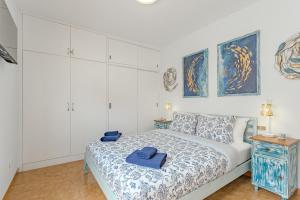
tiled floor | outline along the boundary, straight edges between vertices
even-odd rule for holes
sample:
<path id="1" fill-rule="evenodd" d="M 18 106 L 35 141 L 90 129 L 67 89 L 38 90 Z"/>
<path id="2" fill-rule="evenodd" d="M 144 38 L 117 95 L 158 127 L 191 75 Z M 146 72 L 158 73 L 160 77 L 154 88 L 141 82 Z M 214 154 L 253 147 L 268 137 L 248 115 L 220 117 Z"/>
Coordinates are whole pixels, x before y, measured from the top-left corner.
<path id="1" fill-rule="evenodd" d="M 5 200 L 105 200 L 105 197 L 92 175 L 90 173 L 86 176 L 84 175 L 83 168 L 83 162 L 80 161 L 39 169 L 17 174 L 4 199 Z M 263 190 L 255 192 L 250 182 L 250 178 L 243 176 L 220 190 L 208 198 L 206 200 L 279 200 L 279 197 Z M 300 200 L 300 194 L 294 196 L 291 200 Z"/>

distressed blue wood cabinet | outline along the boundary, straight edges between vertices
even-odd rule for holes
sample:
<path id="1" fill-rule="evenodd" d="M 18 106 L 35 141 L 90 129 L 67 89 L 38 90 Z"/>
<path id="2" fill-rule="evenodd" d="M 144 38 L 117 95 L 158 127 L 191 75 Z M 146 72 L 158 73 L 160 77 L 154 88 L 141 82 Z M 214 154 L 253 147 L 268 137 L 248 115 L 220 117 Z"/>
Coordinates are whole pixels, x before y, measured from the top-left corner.
<path id="1" fill-rule="evenodd" d="M 168 120 L 154 120 L 154 127 L 157 129 L 168 129 L 170 124 L 171 124 L 172 121 Z"/>
<path id="2" fill-rule="evenodd" d="M 255 189 L 262 188 L 279 195 L 282 197 L 282 200 L 286 200 L 296 191 L 297 187 L 298 178 L 297 171 L 297 152 L 297 146 L 298 140 L 289 138 L 284 140 L 257 135 L 252 137 L 253 142 L 252 157 L 252 183 L 255 187 Z"/>

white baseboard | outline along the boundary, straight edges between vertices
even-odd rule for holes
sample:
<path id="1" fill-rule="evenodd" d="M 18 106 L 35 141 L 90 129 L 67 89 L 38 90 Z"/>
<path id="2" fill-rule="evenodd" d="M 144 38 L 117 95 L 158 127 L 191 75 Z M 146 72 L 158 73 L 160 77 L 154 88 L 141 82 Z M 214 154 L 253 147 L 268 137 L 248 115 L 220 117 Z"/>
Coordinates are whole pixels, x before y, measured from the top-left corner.
<path id="1" fill-rule="evenodd" d="M 55 165 L 66 163 L 74 161 L 81 160 L 84 158 L 84 154 L 80 154 L 78 155 L 72 155 L 64 157 L 57 158 L 48 160 L 41 161 L 30 163 L 23 163 L 22 170 L 20 171 L 26 171 L 41 168 L 50 166 Z"/>

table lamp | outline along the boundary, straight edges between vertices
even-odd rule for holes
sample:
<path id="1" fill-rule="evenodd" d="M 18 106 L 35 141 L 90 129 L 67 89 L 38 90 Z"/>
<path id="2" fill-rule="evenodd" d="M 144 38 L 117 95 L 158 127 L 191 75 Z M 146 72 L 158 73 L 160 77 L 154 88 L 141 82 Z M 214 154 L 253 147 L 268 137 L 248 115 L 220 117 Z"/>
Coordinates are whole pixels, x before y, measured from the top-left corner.
<path id="1" fill-rule="evenodd" d="M 167 111 L 167 115 L 166 119 L 167 121 L 172 119 L 172 115 L 171 117 L 172 113 L 172 104 L 170 102 L 166 102 L 168 103 L 165 103 L 165 110 Z"/>
<path id="2" fill-rule="evenodd" d="M 271 136 L 275 136 L 272 134 L 271 125 L 271 117 L 273 116 L 272 105 L 273 104 L 268 103 L 266 104 L 262 104 L 261 107 L 261 116 L 267 117 L 268 119 L 268 126 L 267 131 L 262 135 L 273 137 Z"/>

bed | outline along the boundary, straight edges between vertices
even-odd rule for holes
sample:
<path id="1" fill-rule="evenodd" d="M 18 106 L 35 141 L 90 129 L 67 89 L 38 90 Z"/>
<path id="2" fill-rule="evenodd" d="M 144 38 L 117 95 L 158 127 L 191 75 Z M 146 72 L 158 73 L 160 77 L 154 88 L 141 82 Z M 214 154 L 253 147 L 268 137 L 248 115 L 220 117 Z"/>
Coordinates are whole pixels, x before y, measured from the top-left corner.
<path id="1" fill-rule="evenodd" d="M 160 129 L 147 132 L 137 136 L 121 137 L 116 143 L 104 143 L 97 141 L 90 143 L 87 147 L 85 155 L 85 173 L 90 169 L 108 200 L 129 200 L 153 199 L 158 200 L 181 199 L 193 199 L 198 200 L 203 199 L 227 184 L 250 170 L 251 145 L 248 138 L 256 133 L 256 119 L 252 118 L 248 121 L 244 136 L 245 143 L 241 144 L 225 144 L 175 131 Z M 168 155 L 166 163 L 160 170 L 148 168 L 126 163 L 125 158 L 132 152 L 145 146 L 155 146 L 162 152 L 166 152 Z"/>

